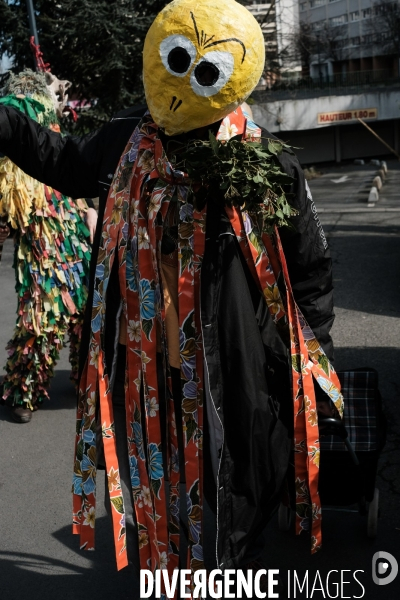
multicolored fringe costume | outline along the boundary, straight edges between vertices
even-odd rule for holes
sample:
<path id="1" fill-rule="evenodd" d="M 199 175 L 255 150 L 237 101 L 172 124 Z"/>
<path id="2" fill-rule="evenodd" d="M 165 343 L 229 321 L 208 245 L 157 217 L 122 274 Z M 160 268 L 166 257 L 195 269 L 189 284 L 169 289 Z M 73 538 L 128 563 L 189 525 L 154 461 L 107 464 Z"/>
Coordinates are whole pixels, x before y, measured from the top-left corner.
<path id="1" fill-rule="evenodd" d="M 6 375 L 3 381 L 3 402 L 11 406 L 21 406 L 35 410 L 48 396 L 48 387 L 67 332 L 70 337 L 70 359 L 72 367 L 72 379 L 77 380 L 79 343 L 83 312 L 87 296 L 87 280 L 91 252 L 88 240 L 89 232 L 83 220 L 87 207 L 85 200 L 75 201 L 31 178 L 4 156 L 0 161 L 0 217 L 8 221 L 15 232 L 15 249 L 14 264 L 18 299 L 17 320 L 14 335 L 7 345 L 8 359 L 5 367 Z M 40 123 L 58 132 L 59 127 L 52 100 L 46 91 L 44 75 L 28 71 L 26 79 L 22 74 L 13 78 L 14 87 L 19 85 L 22 89 L 1 99 L 0 103 L 17 108 Z M 28 94 L 26 80 L 32 84 L 35 91 Z"/>
<path id="2" fill-rule="evenodd" d="M 183 428 L 189 535 L 188 567 L 195 571 L 203 567 L 202 531 L 203 511 L 203 386 L 204 368 L 202 334 L 200 319 L 200 273 L 205 244 L 205 220 L 207 208 L 196 210 L 185 173 L 176 170 L 168 160 L 158 134 L 158 128 L 148 113 L 134 132 L 119 163 L 110 191 L 105 212 L 94 291 L 90 352 L 80 384 L 74 478 L 74 533 L 80 535 L 81 547 L 92 550 L 94 546 L 96 487 L 96 442 L 97 408 L 101 425 L 112 510 L 117 566 L 119 570 L 127 565 L 124 512 L 117 455 L 110 384 L 110 373 L 106 373 L 104 341 L 105 297 L 113 262 L 118 261 L 122 303 L 127 325 L 126 401 L 127 437 L 132 487 L 139 533 L 140 567 L 146 569 L 168 568 L 170 580 L 179 563 L 179 507 L 180 503 L 179 486 L 178 443 L 172 390 L 168 367 L 168 352 L 161 272 L 161 242 L 170 207 L 178 203 L 178 268 L 179 322 Z M 341 414 L 343 403 L 337 376 L 294 301 L 278 231 L 272 236 L 262 235 L 250 214 L 226 207 L 226 211 L 245 258 L 258 286 L 262 290 L 273 320 L 289 330 L 293 371 L 293 392 L 298 533 L 311 522 L 313 552 L 321 543 L 321 511 L 318 493 L 319 437 L 313 377 L 332 399 Z M 156 357 L 158 348 L 162 349 L 169 402 L 167 465 L 163 464 Z M 243 141 L 260 139 L 261 131 L 238 109 L 223 121 L 217 137 L 227 140 L 234 135 L 243 135 Z M 281 271 L 286 284 L 287 296 L 283 298 L 276 283 Z M 145 417 L 141 413 L 141 389 L 144 395 Z M 169 487 L 164 476 L 165 466 L 168 474 Z"/>

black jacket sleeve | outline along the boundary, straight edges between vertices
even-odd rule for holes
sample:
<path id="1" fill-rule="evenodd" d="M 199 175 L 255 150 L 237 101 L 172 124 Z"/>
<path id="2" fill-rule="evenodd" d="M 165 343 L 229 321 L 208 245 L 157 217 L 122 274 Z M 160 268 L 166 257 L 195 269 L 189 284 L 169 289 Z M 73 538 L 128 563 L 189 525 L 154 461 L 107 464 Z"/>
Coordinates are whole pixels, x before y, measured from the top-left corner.
<path id="1" fill-rule="evenodd" d="M 307 183 L 297 158 L 291 153 L 284 151 L 279 158 L 285 172 L 293 177 L 293 181 L 288 198 L 291 205 L 298 211 L 298 215 L 292 218 L 294 229 L 282 228 L 280 231 L 282 244 L 285 254 L 294 295 L 297 303 L 329 359 L 333 363 L 333 345 L 330 332 L 334 319 L 333 301 L 332 262 L 326 238 L 321 224 Z"/>
<path id="2" fill-rule="evenodd" d="M 95 209 L 95 206 L 92 198 L 85 198 L 86 203 L 88 207 L 88 208 L 92 208 Z"/>
<path id="3" fill-rule="evenodd" d="M 82 137 L 62 136 L 43 127 L 16 109 L 0 105 L 0 151 L 7 156 L 27 174 L 71 197 L 98 197 L 98 174 L 103 152 L 107 125 L 95 132 Z"/>

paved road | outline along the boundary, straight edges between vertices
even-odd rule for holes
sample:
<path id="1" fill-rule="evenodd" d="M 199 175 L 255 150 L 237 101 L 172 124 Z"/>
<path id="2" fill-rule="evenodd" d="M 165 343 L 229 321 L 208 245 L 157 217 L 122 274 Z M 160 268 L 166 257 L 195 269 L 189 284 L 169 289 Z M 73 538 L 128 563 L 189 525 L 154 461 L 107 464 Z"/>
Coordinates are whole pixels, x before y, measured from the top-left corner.
<path id="1" fill-rule="evenodd" d="M 342 165 L 321 169 L 322 176 L 313 179 L 309 182 L 320 212 L 332 211 L 337 212 L 369 212 L 367 201 L 373 178 L 376 174 L 378 167 L 369 163 L 362 166 L 348 165 Z M 386 181 L 380 193 L 380 199 L 374 208 L 384 212 L 388 211 L 395 213 L 400 211 L 398 193 L 400 182 L 400 163 L 389 160 L 388 165 L 390 170 Z"/>
<path id="2" fill-rule="evenodd" d="M 400 558 L 400 474 L 399 469 L 400 407 L 400 200 L 399 196 L 400 172 L 393 163 L 380 204 L 367 210 L 365 193 L 375 168 L 367 166 L 361 169 L 352 166 L 325 170 L 324 176 L 309 182 L 333 253 L 337 319 L 333 331 L 336 348 L 336 365 L 340 369 L 371 365 L 379 370 L 384 401 L 389 420 L 389 441 L 381 459 L 378 482 L 381 493 L 381 514 L 378 539 L 374 541 L 367 540 L 365 519 L 354 514 L 328 513 L 324 515 L 324 548 L 317 556 L 309 557 L 309 542 L 278 531 L 275 518 L 268 527 L 265 560 L 269 568 L 279 568 L 285 579 L 288 568 L 302 573 L 307 568 L 312 583 L 318 569 L 323 581 L 330 570 L 362 570 L 358 577 L 366 589 L 366 600 L 396 600 L 400 595 L 400 579 L 388 586 L 377 587 L 371 581 L 371 559 L 376 551 L 385 550 Z M 68 600 L 99 599 L 138 600 L 138 585 L 129 569 L 117 574 L 115 570 L 110 527 L 103 508 L 103 486 L 98 487 L 97 551 L 93 553 L 80 552 L 78 541 L 70 532 L 70 488 L 74 423 L 74 394 L 68 379 L 67 355 L 63 353 L 52 387 L 52 401 L 36 414 L 29 425 L 17 425 L 10 421 L 6 410 L 0 409 L 0 600 Z M 5 344 L 12 331 L 15 303 L 13 288 L 12 245 L 7 241 L 0 270 L 0 362 L 5 363 Z M 361 597 L 361 587 L 345 585 L 338 597 Z M 320 590 L 311 595 L 311 584 L 308 598 L 325 598 Z M 351 573 L 343 573 L 344 581 L 351 579 Z M 345 175 L 346 179 L 340 183 L 331 182 Z M 308 597 L 297 592 L 297 598 Z M 336 596 L 331 586 L 331 598 Z"/>

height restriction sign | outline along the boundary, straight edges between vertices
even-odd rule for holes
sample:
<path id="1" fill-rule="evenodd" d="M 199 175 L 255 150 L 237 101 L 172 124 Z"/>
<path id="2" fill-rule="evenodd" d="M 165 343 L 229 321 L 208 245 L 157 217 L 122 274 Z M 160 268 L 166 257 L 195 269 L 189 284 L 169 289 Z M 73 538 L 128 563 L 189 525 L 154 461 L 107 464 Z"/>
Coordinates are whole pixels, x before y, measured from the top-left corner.
<path id="1" fill-rule="evenodd" d="M 337 111 L 332 112 L 318 113 L 317 117 L 318 119 L 318 124 L 336 124 L 339 122 L 348 122 L 355 121 L 359 118 L 365 120 L 374 119 L 378 118 L 378 108 L 368 108 L 366 109 L 360 109 Z"/>

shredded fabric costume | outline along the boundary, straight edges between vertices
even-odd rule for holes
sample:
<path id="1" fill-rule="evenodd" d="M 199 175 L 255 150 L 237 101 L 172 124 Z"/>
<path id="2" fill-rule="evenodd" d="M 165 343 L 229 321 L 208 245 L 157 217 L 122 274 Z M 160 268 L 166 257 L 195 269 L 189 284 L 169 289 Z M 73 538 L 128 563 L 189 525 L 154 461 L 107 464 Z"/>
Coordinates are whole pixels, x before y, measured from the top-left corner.
<path id="1" fill-rule="evenodd" d="M 89 232 L 83 220 L 87 207 L 85 200 L 75 201 L 28 176 L 6 157 L 0 159 L 0 216 L 7 220 L 15 232 L 15 248 L 14 265 L 16 276 L 16 289 L 18 297 L 17 320 L 14 334 L 7 346 L 8 358 L 5 369 L 6 375 L 3 381 L 3 401 L 10 406 L 21 406 L 35 410 L 48 396 L 48 387 L 67 332 L 70 337 L 70 359 L 72 367 L 72 378 L 76 381 L 82 315 L 87 296 L 87 279 L 91 250 L 88 242 Z M 48 93 L 43 75 L 29 72 L 13 78 L 9 95 L 0 100 L 2 105 L 15 107 L 40 123 L 56 131 L 60 130 L 51 97 Z"/>
<path id="2" fill-rule="evenodd" d="M 74 532 L 80 534 L 81 546 L 91 550 L 94 546 L 96 479 L 96 423 L 101 425 L 112 512 L 117 564 L 119 570 L 127 565 L 124 513 L 116 448 L 110 378 L 105 361 L 104 332 L 106 294 L 113 263 L 118 260 L 122 308 L 127 324 L 126 402 L 127 436 L 132 488 L 138 525 L 141 568 L 154 569 L 167 568 L 170 576 L 179 563 L 179 506 L 183 501 L 188 506 L 189 548 L 188 566 L 193 572 L 203 567 L 202 526 L 203 512 L 203 413 L 206 364 L 204 358 L 200 297 L 200 277 L 205 245 L 207 206 L 199 212 L 194 205 L 186 174 L 175 169 L 168 160 L 159 136 L 159 129 L 148 113 L 134 132 L 123 154 L 110 189 L 102 227 L 102 238 L 98 256 L 93 303 L 90 353 L 80 382 L 74 479 Z M 295 303 L 278 231 L 272 236 L 261 234 L 255 220 L 247 213 L 227 207 L 226 213 L 250 271 L 263 295 L 274 324 L 289 332 L 292 369 L 297 518 L 297 530 L 310 528 L 312 536 L 312 550 L 316 552 L 321 542 L 320 520 L 321 511 L 318 493 L 319 445 L 318 425 L 313 377 L 331 398 L 340 413 L 344 407 L 337 377 L 325 354 Z M 178 229 L 178 249 L 168 258 L 177 269 L 179 357 L 182 394 L 182 417 L 186 491 L 186 499 L 180 497 L 177 429 L 169 365 L 176 345 L 171 320 L 166 314 L 172 307 L 165 302 L 165 288 L 170 285 L 166 280 L 162 256 L 163 237 L 168 231 L 174 213 Z M 247 121 L 240 108 L 223 120 L 217 138 L 227 140 L 234 135 L 242 135 L 243 142 L 260 139 L 261 132 L 254 123 Z M 158 379 L 156 362 L 159 351 L 163 358 L 165 384 L 169 400 L 167 411 L 167 450 L 163 453 Z M 287 294 L 282 296 L 277 283 L 280 273 L 284 279 Z"/>

